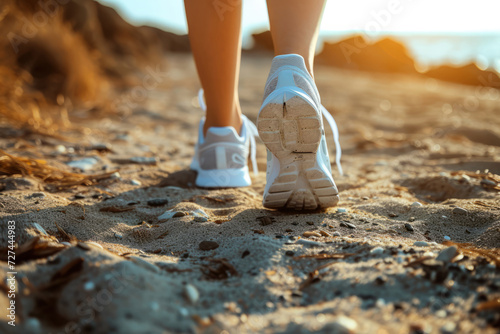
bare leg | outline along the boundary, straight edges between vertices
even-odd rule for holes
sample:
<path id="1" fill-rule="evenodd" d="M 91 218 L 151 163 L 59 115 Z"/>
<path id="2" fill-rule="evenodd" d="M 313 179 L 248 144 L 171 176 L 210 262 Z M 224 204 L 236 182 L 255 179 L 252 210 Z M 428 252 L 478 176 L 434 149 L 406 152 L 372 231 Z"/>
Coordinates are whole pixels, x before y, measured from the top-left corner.
<path id="1" fill-rule="evenodd" d="M 319 30 L 319 25 L 325 1 L 326 0 L 268 0 L 267 4 L 269 16 L 271 32 L 274 45 L 275 55 L 279 55 L 295 53 L 301 55 L 304 59 L 308 70 L 313 76 L 313 65 L 315 49 Z"/>
<path id="2" fill-rule="evenodd" d="M 235 0 L 185 0 L 185 6 L 191 46 L 200 80 L 204 91 L 207 108 L 204 132 L 211 127 L 233 126 L 236 130 L 240 132 L 242 122 L 237 90 L 239 75 L 239 68 L 241 53 L 241 0 Z"/>

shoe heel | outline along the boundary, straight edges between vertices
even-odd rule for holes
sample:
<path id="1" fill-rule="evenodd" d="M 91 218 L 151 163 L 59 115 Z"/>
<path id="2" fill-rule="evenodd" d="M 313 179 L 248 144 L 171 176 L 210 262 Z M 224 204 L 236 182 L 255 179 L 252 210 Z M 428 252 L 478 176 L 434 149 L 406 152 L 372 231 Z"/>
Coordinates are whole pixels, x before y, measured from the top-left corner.
<path id="1" fill-rule="evenodd" d="M 306 95 L 296 91 L 279 89 L 271 94 L 262 108 L 259 114 L 257 125 L 260 137 L 268 149 L 278 158 L 284 157 L 292 153 L 315 153 L 318 149 L 322 134 L 322 122 L 320 113 Z"/>

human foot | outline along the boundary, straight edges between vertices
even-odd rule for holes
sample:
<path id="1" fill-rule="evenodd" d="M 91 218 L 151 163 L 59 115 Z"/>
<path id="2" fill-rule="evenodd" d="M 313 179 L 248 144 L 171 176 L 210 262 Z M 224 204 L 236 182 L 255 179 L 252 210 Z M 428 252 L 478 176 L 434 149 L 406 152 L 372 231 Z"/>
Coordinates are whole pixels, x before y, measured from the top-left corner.
<path id="1" fill-rule="evenodd" d="M 335 206 L 339 200 L 338 191 L 332 176 L 330 163 L 322 119 L 322 113 L 333 129 L 337 152 L 337 163 L 341 175 L 340 158 L 340 146 L 338 142 L 338 132 L 335 122 L 332 117 L 321 104 L 320 97 L 313 79 L 308 72 L 303 59 L 300 55 L 291 54 L 278 56 L 274 58 L 269 76 L 266 84 L 264 100 L 257 121 L 257 126 L 260 137 L 268 149 L 267 182 L 264 192 L 263 205 L 269 208 L 289 208 L 299 210 L 313 210 L 319 207 L 323 208 Z"/>
<path id="2" fill-rule="evenodd" d="M 247 162 L 250 153 L 251 156 L 254 173 L 258 173 L 256 159 L 256 145 L 254 137 L 258 136 L 257 130 L 255 126 L 246 116 L 242 115 L 242 124 L 240 134 L 235 128 L 230 126 L 220 127 L 211 127 L 206 130 L 206 135 L 204 135 L 204 118 L 200 121 L 198 139 L 195 148 L 195 153 L 190 167 L 198 172 L 195 184 L 200 187 L 212 188 L 243 187 L 251 185 L 251 181 Z M 203 104 L 202 93 L 200 95 L 200 104 L 203 109 L 206 109 Z"/>

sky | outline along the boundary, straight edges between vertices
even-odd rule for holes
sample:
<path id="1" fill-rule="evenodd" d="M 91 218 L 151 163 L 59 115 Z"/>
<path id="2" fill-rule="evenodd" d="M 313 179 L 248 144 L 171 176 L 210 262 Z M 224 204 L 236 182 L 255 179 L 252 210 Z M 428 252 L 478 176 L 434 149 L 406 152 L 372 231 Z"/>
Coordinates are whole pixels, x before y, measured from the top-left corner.
<path id="1" fill-rule="evenodd" d="M 500 20 L 498 16 L 500 12 L 500 1 L 495 0 L 347 0 L 329 0 L 326 5 L 321 27 L 321 32 L 326 33 L 348 31 L 374 31 L 378 30 L 396 32 L 496 32 L 500 34 Z M 151 24 L 170 28 L 180 33 L 187 33 L 183 1 L 179 0 L 100 0 L 100 2 L 114 6 L 131 22 L 137 24 Z M 267 10 L 265 0 L 243 0 L 243 28 L 244 34 L 255 29 L 264 29 L 268 27 L 267 16 Z"/>
<path id="2" fill-rule="evenodd" d="M 458 64 L 474 61 L 478 63 L 485 63 L 484 67 L 492 66 L 500 72 L 500 0 L 329 0 L 326 5 L 320 28 L 320 40 L 318 44 L 318 52 L 324 39 L 335 41 L 355 33 L 363 33 L 366 37 L 375 39 L 388 35 L 404 36 L 439 35 L 449 35 L 456 39 L 443 39 L 438 42 L 415 38 L 407 38 L 406 43 L 416 60 L 426 66 L 446 62 Z M 102 3 L 113 7 L 130 22 L 137 25 L 148 24 L 181 34 L 187 33 L 187 28 L 183 0 L 98 0 Z M 243 47 L 251 47 L 252 40 L 250 34 L 254 32 L 269 29 L 266 0 L 243 0 L 243 15 L 242 19 Z"/>

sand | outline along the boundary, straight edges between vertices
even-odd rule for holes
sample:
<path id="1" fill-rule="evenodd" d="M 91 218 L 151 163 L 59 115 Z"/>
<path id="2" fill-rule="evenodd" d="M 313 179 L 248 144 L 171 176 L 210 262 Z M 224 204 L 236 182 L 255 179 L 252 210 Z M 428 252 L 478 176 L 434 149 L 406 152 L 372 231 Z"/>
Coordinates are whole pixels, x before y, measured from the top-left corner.
<path id="1" fill-rule="evenodd" d="M 33 135 L 18 137 L 15 129 L 0 138 L 0 147 L 17 156 L 44 158 L 51 164 L 71 172 L 66 163 L 84 158 L 98 160 L 86 173 L 120 172 L 91 186 L 79 186 L 61 190 L 32 177 L 13 176 L 0 178 L 0 247 L 7 246 L 7 221 L 16 221 L 16 238 L 20 245 L 34 237 L 61 247 L 53 255 L 17 262 L 17 327 L 8 326 L 5 315 L 0 320 L 1 333 L 447 333 L 497 333 L 500 326 L 498 303 L 490 302 L 500 298 L 500 272 L 498 258 L 500 243 L 500 203 L 498 183 L 500 171 L 500 108 L 498 91 L 401 75 L 369 74 L 317 66 L 315 76 L 324 104 L 339 124 L 343 154 L 344 177 L 332 168 L 341 196 L 338 207 L 314 212 L 282 212 L 263 208 L 261 203 L 265 180 L 266 151 L 262 143 L 258 144 L 259 173 L 248 188 L 211 190 L 194 188 L 195 173 L 188 170 L 202 113 L 195 99 L 199 86 L 191 57 L 180 54 L 169 54 L 166 61 L 151 67 L 157 75 L 145 71 L 142 84 L 113 97 L 118 113 L 101 116 L 93 110 L 74 110 L 70 119 L 76 129 L 66 133 L 68 141 Z M 243 56 L 240 89 L 241 109 L 252 121 L 256 119 L 271 58 L 267 55 L 252 54 Z M 486 250 L 481 255 L 460 245 L 458 255 L 444 261 L 434 259 L 453 243 L 468 243 Z M 168 210 L 182 213 L 166 221 L 157 218 Z M 202 241 L 214 241 L 218 247 L 208 250 L 199 249 Z M 6 262 L 0 262 L 2 283 L 9 272 Z M 5 310 L 9 302 L 5 293 L 0 295 L 0 308 Z M 133 157 L 155 158 L 145 163 L 131 163 Z M 147 203 L 152 199 L 165 199 L 164 204 L 155 207 Z M 326 130 L 333 160 L 334 152 L 330 129 Z M 304 237 L 307 231 L 316 231 L 320 236 Z M 299 257 L 322 254 L 328 259 Z M 205 218 L 192 214 L 200 209 Z"/>

